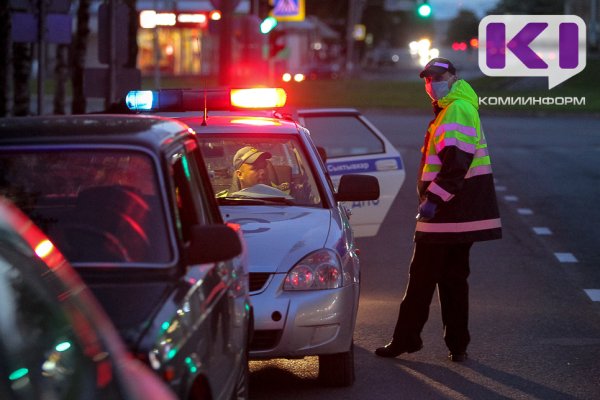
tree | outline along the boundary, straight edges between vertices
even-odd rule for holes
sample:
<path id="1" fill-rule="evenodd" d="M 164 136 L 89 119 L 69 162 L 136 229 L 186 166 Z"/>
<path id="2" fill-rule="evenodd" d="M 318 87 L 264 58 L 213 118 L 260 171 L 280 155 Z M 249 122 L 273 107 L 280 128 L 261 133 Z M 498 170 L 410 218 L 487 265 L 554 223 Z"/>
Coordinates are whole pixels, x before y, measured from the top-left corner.
<path id="1" fill-rule="evenodd" d="M 488 14 L 512 14 L 517 15 L 532 14 L 536 15 L 553 14 L 562 14 L 564 11 L 564 0 L 532 0 L 528 1 L 518 0 L 500 0 L 494 9 L 490 10 Z"/>
<path id="2" fill-rule="evenodd" d="M 7 60 L 4 62 L 0 62 L 0 118 L 8 115 L 8 108 L 9 79 L 9 62 L 6 61 L 11 59 L 11 19 L 9 3 L 8 1 L 0 1 L 0 60 Z"/>
<path id="3" fill-rule="evenodd" d="M 450 21 L 446 39 L 446 44 L 450 44 L 454 42 L 469 42 L 470 39 L 478 36 L 479 18 L 471 11 L 463 9 L 459 11 L 458 15 Z"/>
<path id="4" fill-rule="evenodd" d="M 72 71 L 72 84 L 73 88 L 72 105 L 72 114 L 81 114 L 86 112 L 86 99 L 83 92 L 83 78 L 85 63 L 87 48 L 87 42 L 90 31 L 89 27 L 90 11 L 90 4 L 91 0 L 79 0 L 79 6 L 77 12 L 77 22 L 76 31 L 72 45 L 70 54 Z"/>
<path id="5" fill-rule="evenodd" d="M 55 86 L 53 105 L 54 106 L 53 113 L 59 115 L 65 115 L 66 85 L 69 78 L 68 69 L 68 56 L 69 46 L 65 44 L 60 44 L 56 46 L 56 53 L 54 74 Z"/>
<path id="6" fill-rule="evenodd" d="M 32 43 L 13 43 L 12 47 L 13 61 L 13 80 L 14 84 L 13 89 L 13 115 L 18 116 L 28 116 L 30 113 L 30 102 L 31 100 L 29 84 L 31 76 L 32 54 Z"/>

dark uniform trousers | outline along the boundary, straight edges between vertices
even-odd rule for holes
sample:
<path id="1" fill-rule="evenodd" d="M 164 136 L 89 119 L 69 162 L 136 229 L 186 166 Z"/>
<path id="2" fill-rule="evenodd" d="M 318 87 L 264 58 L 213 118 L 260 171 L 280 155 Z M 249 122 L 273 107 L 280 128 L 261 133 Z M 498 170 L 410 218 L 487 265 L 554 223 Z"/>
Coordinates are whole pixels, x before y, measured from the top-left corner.
<path id="1" fill-rule="evenodd" d="M 425 243 L 417 241 L 415 246 L 409 272 L 409 282 L 401 304 L 393 339 L 395 343 L 407 348 L 419 348 L 423 345 L 420 335 L 429 315 L 429 308 L 437 285 L 444 329 L 444 339 L 449 350 L 457 353 L 466 351 L 470 338 L 468 327 L 468 303 L 469 289 L 467 279 L 470 273 L 469 262 L 469 254 L 472 243 Z"/>

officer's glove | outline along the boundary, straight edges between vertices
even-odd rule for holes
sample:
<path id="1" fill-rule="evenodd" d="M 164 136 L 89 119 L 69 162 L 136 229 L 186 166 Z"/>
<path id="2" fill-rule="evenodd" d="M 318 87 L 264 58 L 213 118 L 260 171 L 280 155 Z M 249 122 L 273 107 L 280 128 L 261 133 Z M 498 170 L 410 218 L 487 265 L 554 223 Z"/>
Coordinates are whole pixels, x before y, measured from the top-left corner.
<path id="1" fill-rule="evenodd" d="M 426 199 L 420 204 L 418 209 L 418 213 L 416 217 L 417 219 L 428 220 L 434 217 L 435 214 L 437 209 L 437 204 L 428 199 Z"/>

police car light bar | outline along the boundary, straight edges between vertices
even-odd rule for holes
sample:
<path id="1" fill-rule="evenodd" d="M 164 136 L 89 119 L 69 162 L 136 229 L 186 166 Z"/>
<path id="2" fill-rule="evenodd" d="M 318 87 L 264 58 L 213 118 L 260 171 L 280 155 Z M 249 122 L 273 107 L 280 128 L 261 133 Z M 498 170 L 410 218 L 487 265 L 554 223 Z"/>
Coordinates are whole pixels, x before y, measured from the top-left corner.
<path id="1" fill-rule="evenodd" d="M 213 111 L 218 110 L 247 109 L 269 109 L 281 107 L 285 105 L 287 97 L 285 90 L 281 88 L 250 88 L 246 89 L 209 89 L 205 90 L 195 89 L 166 89 L 151 91 L 129 91 L 125 100 L 128 109 L 136 111 L 157 111 L 166 112 L 201 111 L 205 109 Z"/>

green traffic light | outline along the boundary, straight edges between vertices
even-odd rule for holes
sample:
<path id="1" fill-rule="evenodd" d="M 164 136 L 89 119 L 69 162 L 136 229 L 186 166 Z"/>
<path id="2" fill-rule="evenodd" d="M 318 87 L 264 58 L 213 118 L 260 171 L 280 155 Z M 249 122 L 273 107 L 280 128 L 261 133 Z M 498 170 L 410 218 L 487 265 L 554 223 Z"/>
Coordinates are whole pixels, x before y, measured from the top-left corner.
<path id="1" fill-rule="evenodd" d="M 425 18 L 429 17 L 431 15 L 432 9 L 430 5 L 428 4 L 422 4 L 418 7 L 417 11 L 420 17 Z"/>
<path id="2" fill-rule="evenodd" d="M 262 34 L 266 34 L 273 30 L 277 25 L 278 23 L 277 19 L 273 17 L 269 16 L 262 21 L 260 25 L 260 30 Z"/>

